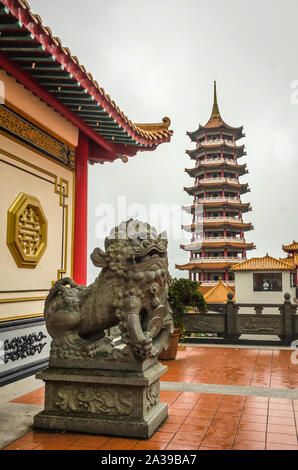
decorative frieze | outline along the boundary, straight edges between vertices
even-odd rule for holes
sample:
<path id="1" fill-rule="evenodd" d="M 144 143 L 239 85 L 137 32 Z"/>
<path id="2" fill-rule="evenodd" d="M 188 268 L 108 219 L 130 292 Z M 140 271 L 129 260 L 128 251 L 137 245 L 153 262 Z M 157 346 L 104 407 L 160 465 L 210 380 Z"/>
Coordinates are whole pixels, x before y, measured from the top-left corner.
<path id="1" fill-rule="evenodd" d="M 133 395 L 131 391 L 127 390 L 119 390 L 104 388 L 99 388 L 95 386 L 86 387 L 85 385 L 80 386 L 77 388 L 64 386 L 62 385 L 58 390 L 55 405 L 62 410 L 80 413 L 86 413 L 109 415 L 130 415 L 133 408 Z"/>
<path id="2" fill-rule="evenodd" d="M 75 155 L 74 150 L 69 147 L 65 143 L 61 142 L 11 110 L 3 105 L 0 105 L 0 129 L 8 132 L 28 144 L 56 159 L 65 165 L 71 168 L 75 168 Z"/>

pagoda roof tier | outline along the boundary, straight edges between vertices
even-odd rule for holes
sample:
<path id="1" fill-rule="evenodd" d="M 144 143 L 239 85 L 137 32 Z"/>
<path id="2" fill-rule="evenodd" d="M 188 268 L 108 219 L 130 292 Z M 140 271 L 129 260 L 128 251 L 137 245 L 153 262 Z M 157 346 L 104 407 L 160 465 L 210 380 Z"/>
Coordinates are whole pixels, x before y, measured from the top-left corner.
<path id="1" fill-rule="evenodd" d="M 222 269 L 231 268 L 229 267 L 236 264 L 232 261 L 230 262 L 220 262 L 200 263 L 196 263 L 190 262 L 186 264 L 182 265 L 175 265 L 176 268 L 182 270 L 186 270 L 199 269 L 208 271 L 209 270 L 218 270 Z"/>
<path id="2" fill-rule="evenodd" d="M 298 254 L 298 242 L 294 241 L 292 241 L 294 242 L 288 245 L 282 245 L 282 249 L 286 252 L 291 253 L 295 253 L 297 252 Z"/>
<path id="3" fill-rule="evenodd" d="M 224 150 L 236 152 L 238 155 L 238 157 L 246 155 L 245 149 L 245 145 L 238 146 L 230 141 L 221 139 L 212 140 L 201 142 L 198 145 L 195 149 L 188 150 L 184 151 L 192 158 L 195 158 L 198 153 L 209 150 L 212 151 Z"/>
<path id="4" fill-rule="evenodd" d="M 203 205 L 204 207 L 227 208 L 233 208 L 239 210 L 240 208 L 241 212 L 246 212 L 251 211 L 251 206 L 249 202 L 241 202 L 239 198 L 238 200 L 239 202 L 234 201 L 230 201 L 225 198 L 220 198 L 214 197 L 216 198 L 202 198 L 202 203 L 190 206 L 182 206 L 182 209 L 191 214 L 195 212 L 195 208 Z M 214 199 L 214 201 L 211 200 Z"/>
<path id="5" fill-rule="evenodd" d="M 146 124 L 137 124 L 132 122 L 120 109 L 117 105 L 92 76 L 67 47 L 63 46 L 61 40 L 53 35 L 49 27 L 44 26 L 39 16 L 32 13 L 27 2 L 23 0 L 1 0 L 0 7 L 0 66 L 32 92 L 63 116 L 83 132 L 94 142 L 104 149 L 110 159 L 125 155 L 130 156 L 141 150 L 154 150 L 161 142 L 169 142 L 173 132 L 169 130 L 170 122 L 169 118 L 163 118 L 162 123 Z"/>
<path id="6" fill-rule="evenodd" d="M 251 191 L 250 190 L 247 183 L 240 183 L 233 180 L 229 178 L 224 178 L 218 177 L 220 178 L 206 178 L 199 180 L 195 186 L 189 187 L 184 187 L 184 191 L 185 191 L 190 195 L 195 195 L 199 189 L 204 188 L 216 188 L 220 189 L 229 188 L 234 188 L 240 190 L 240 193 L 243 194 Z"/>
<path id="7" fill-rule="evenodd" d="M 287 263 L 293 267 L 294 268 L 298 267 L 298 253 L 294 253 L 293 256 L 292 256 L 285 258 L 280 258 L 280 260 Z"/>
<path id="8" fill-rule="evenodd" d="M 238 210 L 239 209 L 243 212 L 247 212 L 251 210 L 251 206 L 250 203 L 244 203 L 239 200 L 237 200 L 237 198 L 223 198 L 217 197 L 219 198 L 202 198 L 202 203 L 196 204 L 197 205 L 194 204 L 190 206 L 182 206 L 182 209 L 189 213 L 193 213 L 195 211 L 196 207 L 202 206 L 206 207 L 227 208 L 234 208 Z M 236 200 L 232 200 L 232 199 L 236 199 Z"/>
<path id="9" fill-rule="evenodd" d="M 215 218 L 204 218 L 203 220 L 203 224 L 204 228 L 210 228 L 214 227 L 229 228 L 231 227 L 240 228 L 244 231 L 246 231 L 253 230 L 254 226 L 250 223 L 246 223 L 241 220 L 236 221 L 235 219 L 231 218 L 226 218 L 220 217 L 222 218 L 217 218 L 213 217 Z M 192 223 L 194 224 L 186 225 L 182 225 L 182 229 L 183 229 L 189 232 L 195 232 L 198 227 L 201 227 L 201 224 Z M 216 222 L 216 219 L 221 219 L 217 221 Z"/>
<path id="10" fill-rule="evenodd" d="M 243 133 L 243 126 L 239 127 L 233 127 L 225 123 L 222 118 L 220 114 L 217 102 L 216 83 L 214 80 L 214 99 L 212 111 L 211 116 L 205 126 L 199 125 L 199 128 L 195 131 L 191 132 L 187 132 L 187 133 L 192 141 L 196 141 L 198 135 L 202 134 L 207 131 L 216 130 L 227 130 L 232 132 L 236 139 L 239 139 L 245 136 Z"/>
<path id="11" fill-rule="evenodd" d="M 247 243 L 244 241 L 227 241 L 220 241 L 216 242 L 215 240 L 213 241 L 208 241 L 203 239 L 198 245 L 197 243 L 197 249 L 195 243 L 190 244 L 186 245 L 180 245 L 180 248 L 184 249 L 186 251 L 194 251 L 199 250 L 204 247 L 205 248 L 236 248 L 243 249 L 241 248 L 248 250 L 254 249 L 257 247 L 252 243 Z"/>
<path id="12" fill-rule="evenodd" d="M 193 168 L 185 168 L 185 172 L 187 172 L 190 176 L 194 176 L 198 174 L 202 171 L 206 169 L 219 169 L 223 168 L 237 170 L 239 175 L 240 176 L 241 176 L 248 173 L 248 170 L 246 169 L 246 165 L 245 163 L 240 165 L 236 163 L 231 163 L 225 160 L 221 160 L 213 161 L 212 163 L 211 159 L 209 162 L 205 161 L 199 162 L 197 166 Z"/>
<path id="13" fill-rule="evenodd" d="M 267 252 L 266 256 L 259 258 L 252 258 L 248 260 L 244 261 L 232 266 L 230 270 L 237 271 L 289 271 L 293 270 L 293 266 L 292 266 L 287 262 L 271 257 Z"/>

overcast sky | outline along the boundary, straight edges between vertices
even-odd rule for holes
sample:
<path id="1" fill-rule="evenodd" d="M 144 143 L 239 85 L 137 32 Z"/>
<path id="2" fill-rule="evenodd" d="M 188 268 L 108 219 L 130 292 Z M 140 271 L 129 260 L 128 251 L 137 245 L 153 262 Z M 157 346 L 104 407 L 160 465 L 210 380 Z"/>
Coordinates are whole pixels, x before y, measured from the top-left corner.
<path id="1" fill-rule="evenodd" d="M 218 104 L 223 119 L 231 126 L 243 126 L 246 137 L 237 143 L 245 143 L 247 155 L 238 162 L 247 164 L 249 174 L 241 177 L 241 182 L 248 182 L 251 192 L 241 198 L 252 203 L 252 211 L 244 215 L 244 220 L 253 222 L 254 230 L 245 234 L 247 241 L 256 243 L 257 249 L 248 253 L 248 257 L 270 255 L 278 257 L 284 255 L 280 246 L 298 239 L 298 219 L 297 215 L 298 195 L 297 181 L 298 173 L 298 109 L 291 85 L 298 77 L 298 30 L 297 26 L 298 4 L 296 0 L 216 0 L 210 1 L 190 0 L 52 0 L 29 0 L 31 7 L 71 51 L 133 122 L 160 122 L 163 116 L 169 116 L 174 134 L 170 143 L 162 144 L 153 152 L 140 152 L 125 164 L 119 161 L 89 167 L 89 253 L 97 246 L 103 247 L 103 240 L 98 233 L 100 204 L 111 204 L 116 211 L 119 196 L 126 196 L 128 207 L 137 202 L 149 210 L 151 204 L 190 204 L 192 198 L 183 191 L 183 186 L 191 186 L 193 181 L 183 170 L 194 165 L 184 150 L 195 148 L 186 133 L 207 122 L 211 113 L 213 97 L 213 80 L 217 81 Z M 174 265 L 188 262 L 188 254 L 179 248 L 181 241 L 169 234 L 169 266 L 172 276 L 187 277 L 187 272 L 175 270 Z M 98 271 L 88 262 L 88 282 L 92 281 Z"/>

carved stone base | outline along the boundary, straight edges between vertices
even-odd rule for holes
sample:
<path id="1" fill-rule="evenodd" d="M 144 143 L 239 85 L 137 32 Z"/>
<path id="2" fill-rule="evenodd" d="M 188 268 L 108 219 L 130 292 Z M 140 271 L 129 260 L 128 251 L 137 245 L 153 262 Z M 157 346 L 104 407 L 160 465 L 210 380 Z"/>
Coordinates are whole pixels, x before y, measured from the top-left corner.
<path id="1" fill-rule="evenodd" d="M 37 374 L 36 377 L 45 381 L 46 392 L 45 397 L 45 409 L 34 417 L 34 427 L 40 429 L 71 431 L 84 433 L 141 438 L 149 438 L 168 416 L 168 408 L 166 404 L 160 402 L 160 376 L 167 370 L 167 366 L 157 363 L 142 372 L 136 372 L 108 370 L 74 369 L 49 368 Z"/>

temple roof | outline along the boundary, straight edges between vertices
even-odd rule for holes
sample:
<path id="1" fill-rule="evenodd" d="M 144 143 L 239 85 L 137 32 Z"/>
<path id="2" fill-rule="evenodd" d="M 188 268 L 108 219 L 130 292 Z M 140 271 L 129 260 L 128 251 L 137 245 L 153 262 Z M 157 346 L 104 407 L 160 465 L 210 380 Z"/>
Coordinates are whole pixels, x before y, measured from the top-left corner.
<path id="1" fill-rule="evenodd" d="M 289 271 L 294 268 L 288 262 L 282 261 L 279 259 L 274 258 L 266 254 L 266 256 L 259 258 L 252 258 L 248 260 L 244 261 L 232 266 L 231 269 L 233 271 Z"/>
<path id="2" fill-rule="evenodd" d="M 116 150 L 113 144 L 123 144 L 123 146 L 136 146 L 138 150 L 154 150 L 158 144 L 169 141 L 173 132 L 169 129 L 171 119 L 164 117 L 161 123 L 147 124 L 135 124 L 123 113 L 117 105 L 79 61 L 68 48 L 63 46 L 61 40 L 53 35 L 51 29 L 43 24 L 39 16 L 31 12 L 29 4 L 24 0 L 0 0 L 0 66 L 22 83 L 65 117 L 72 122 L 96 142 L 106 144 L 106 149 Z"/>
<path id="3" fill-rule="evenodd" d="M 208 291 L 203 294 L 204 298 L 207 303 L 226 303 L 227 301 L 227 295 L 230 291 L 235 297 L 235 290 L 232 288 L 226 285 L 220 280 L 219 280 L 217 284 L 214 286 L 209 288 Z"/>
<path id="4" fill-rule="evenodd" d="M 297 267 L 298 267 L 298 253 L 294 253 L 293 256 L 292 256 L 285 258 L 280 258 L 280 260 L 287 263 L 294 268 Z"/>
<path id="5" fill-rule="evenodd" d="M 244 126 L 237 127 L 233 127 L 225 123 L 221 117 L 217 101 L 216 81 L 214 81 L 214 97 L 212 110 L 211 115 L 207 123 L 203 126 L 199 125 L 199 127 L 196 131 L 190 132 L 186 132 L 192 140 L 196 140 L 197 134 L 203 130 L 222 129 L 220 128 L 230 130 L 237 133 L 235 137 L 240 138 L 244 136 L 242 132 Z"/>
<path id="6" fill-rule="evenodd" d="M 293 253 L 294 252 L 298 252 L 298 242 L 297 242 L 293 240 L 293 243 L 292 243 L 288 245 L 282 245 L 282 248 L 284 251 Z"/>

